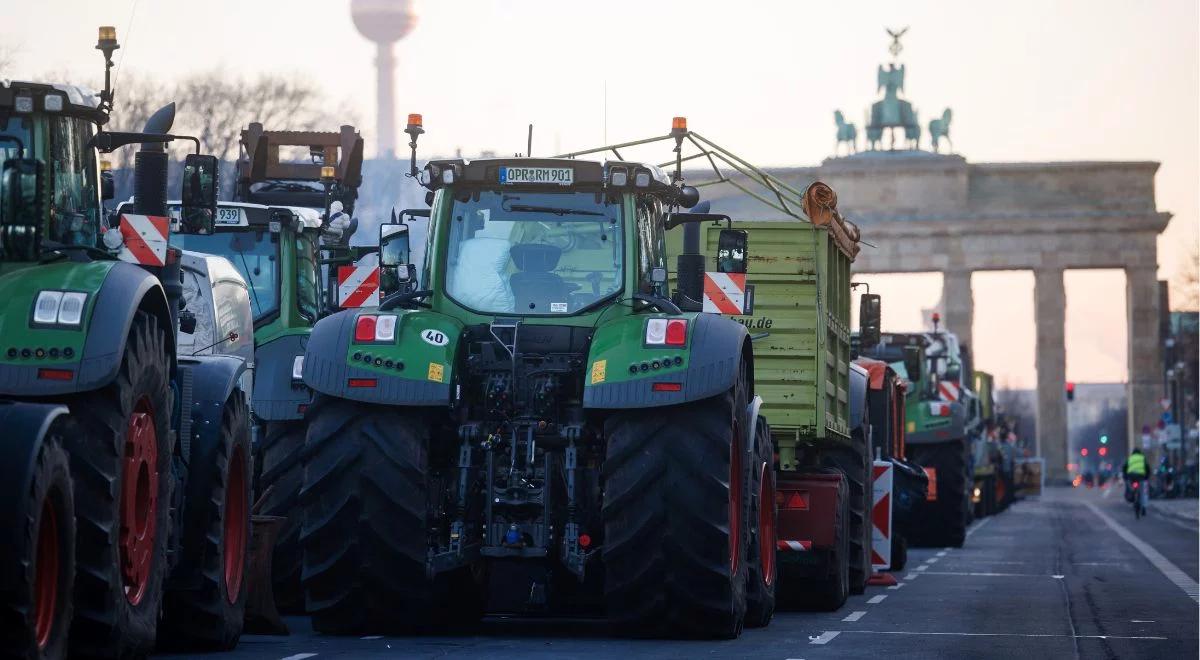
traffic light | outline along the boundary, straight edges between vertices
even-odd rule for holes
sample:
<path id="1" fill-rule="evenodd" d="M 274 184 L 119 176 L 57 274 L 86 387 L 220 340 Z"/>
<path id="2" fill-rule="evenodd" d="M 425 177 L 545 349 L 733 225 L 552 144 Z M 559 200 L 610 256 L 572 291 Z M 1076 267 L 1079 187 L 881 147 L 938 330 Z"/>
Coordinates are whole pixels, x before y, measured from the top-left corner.
<path id="1" fill-rule="evenodd" d="M 1088 454 L 1088 450 L 1086 447 L 1080 449 L 1080 455 L 1086 457 Z"/>
<path id="2" fill-rule="evenodd" d="M 1075 394 L 1075 382 L 1066 382 L 1066 396 L 1068 401 L 1073 401 Z"/>
<path id="3" fill-rule="evenodd" d="M 1103 434 L 1100 438 L 1101 445 L 1102 444 L 1106 444 L 1108 441 L 1108 436 Z"/>
<path id="4" fill-rule="evenodd" d="M 1106 456 L 1107 452 L 1107 448 L 1102 446 L 1103 447 L 1100 447 L 1098 451 L 1100 456 Z"/>

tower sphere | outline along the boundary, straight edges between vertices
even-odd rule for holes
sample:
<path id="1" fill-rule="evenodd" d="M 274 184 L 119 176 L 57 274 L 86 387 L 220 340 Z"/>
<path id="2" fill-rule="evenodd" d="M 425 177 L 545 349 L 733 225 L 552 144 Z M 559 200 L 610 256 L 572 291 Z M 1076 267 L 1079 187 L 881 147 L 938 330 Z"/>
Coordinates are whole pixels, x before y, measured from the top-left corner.
<path id="1" fill-rule="evenodd" d="M 379 43 L 385 43 L 397 41 L 409 34 L 417 23 L 417 17 L 413 10 L 413 0 L 351 0 L 351 10 L 354 23 L 358 31 L 369 40 Z"/>

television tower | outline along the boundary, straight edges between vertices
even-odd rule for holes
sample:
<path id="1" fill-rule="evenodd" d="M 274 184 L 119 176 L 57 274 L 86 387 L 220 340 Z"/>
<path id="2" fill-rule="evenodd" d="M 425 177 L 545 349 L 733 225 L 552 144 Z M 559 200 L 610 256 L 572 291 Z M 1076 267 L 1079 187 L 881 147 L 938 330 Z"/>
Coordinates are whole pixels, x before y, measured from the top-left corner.
<path id="1" fill-rule="evenodd" d="M 413 0 L 351 0 L 351 10 L 354 23 L 359 33 L 376 44 L 377 94 L 376 158 L 394 158 L 396 146 L 394 77 L 395 65 L 394 44 L 409 34 L 418 21 L 413 9 Z"/>

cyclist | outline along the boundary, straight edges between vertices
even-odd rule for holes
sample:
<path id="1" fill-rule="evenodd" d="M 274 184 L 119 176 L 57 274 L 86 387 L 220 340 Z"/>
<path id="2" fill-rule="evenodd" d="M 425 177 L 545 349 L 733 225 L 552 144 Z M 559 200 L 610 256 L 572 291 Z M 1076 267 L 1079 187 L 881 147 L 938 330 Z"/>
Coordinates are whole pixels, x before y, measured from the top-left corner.
<path id="1" fill-rule="evenodd" d="M 1139 517 L 1145 512 L 1148 498 L 1147 461 L 1141 449 L 1135 447 L 1127 459 L 1122 469 L 1125 480 L 1133 489 L 1135 514 Z"/>

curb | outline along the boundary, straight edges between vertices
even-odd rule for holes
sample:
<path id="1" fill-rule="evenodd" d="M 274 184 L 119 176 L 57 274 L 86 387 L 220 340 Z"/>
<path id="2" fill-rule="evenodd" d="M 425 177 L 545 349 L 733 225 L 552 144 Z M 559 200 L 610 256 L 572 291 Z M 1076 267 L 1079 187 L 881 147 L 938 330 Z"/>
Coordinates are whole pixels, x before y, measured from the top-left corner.
<path id="1" fill-rule="evenodd" d="M 1178 521 L 1185 522 L 1192 524 L 1200 524 L 1200 515 L 1194 514 L 1178 513 L 1167 508 L 1159 506 L 1154 506 L 1152 501 L 1149 511 L 1152 513 L 1156 513 L 1162 516 L 1174 519 Z"/>

